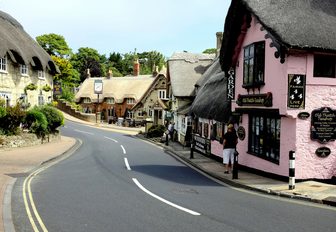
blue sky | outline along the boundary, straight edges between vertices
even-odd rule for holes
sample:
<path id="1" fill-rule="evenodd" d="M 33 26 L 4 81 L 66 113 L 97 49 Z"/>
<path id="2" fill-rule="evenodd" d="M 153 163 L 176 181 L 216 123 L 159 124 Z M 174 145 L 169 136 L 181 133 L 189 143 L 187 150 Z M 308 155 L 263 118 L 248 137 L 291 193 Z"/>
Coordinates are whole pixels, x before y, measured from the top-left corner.
<path id="1" fill-rule="evenodd" d="M 99 53 L 108 55 L 112 52 L 118 52 L 122 53 L 133 52 L 136 47 L 138 52 L 157 50 L 169 58 L 174 52 L 187 51 L 195 53 L 200 53 L 208 48 L 214 48 L 216 44 L 216 32 L 223 31 L 225 18 L 231 0 L 170 0 L 166 1 L 154 0 L 97 0 L 93 1 L 81 0 L 8 0 L 0 0 L 0 10 L 9 14 L 21 23 L 25 30 L 34 38 L 42 34 L 55 33 L 63 36 L 75 53 L 79 47 L 88 47 L 96 49 Z"/>

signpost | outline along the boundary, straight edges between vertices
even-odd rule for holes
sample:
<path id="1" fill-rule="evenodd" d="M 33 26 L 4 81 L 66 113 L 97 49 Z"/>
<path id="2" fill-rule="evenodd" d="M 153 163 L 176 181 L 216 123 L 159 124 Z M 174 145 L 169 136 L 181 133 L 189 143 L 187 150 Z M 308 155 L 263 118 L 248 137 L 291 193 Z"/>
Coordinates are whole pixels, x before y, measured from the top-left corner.
<path id="1" fill-rule="evenodd" d="M 94 82 L 94 93 L 97 94 L 97 98 L 96 113 L 96 124 L 97 122 L 98 114 L 99 98 L 99 94 L 102 94 L 103 92 L 103 81 L 100 79 L 96 79 Z"/>

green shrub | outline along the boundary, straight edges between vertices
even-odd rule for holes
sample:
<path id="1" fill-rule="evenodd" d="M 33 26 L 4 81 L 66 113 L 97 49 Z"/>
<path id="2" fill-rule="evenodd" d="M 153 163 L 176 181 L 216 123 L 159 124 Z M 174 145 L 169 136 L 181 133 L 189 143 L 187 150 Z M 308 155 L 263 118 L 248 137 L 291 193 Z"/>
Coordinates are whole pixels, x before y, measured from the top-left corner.
<path id="1" fill-rule="evenodd" d="M 36 134 L 39 137 L 43 139 L 48 132 L 48 124 L 47 119 L 43 112 L 42 112 L 36 107 L 34 107 L 34 108 L 28 111 L 26 115 L 25 120 L 26 125 L 29 130 L 29 132 Z"/>
<path id="2" fill-rule="evenodd" d="M 51 133 L 53 133 L 57 131 L 57 128 L 63 125 L 64 125 L 64 117 L 62 113 L 55 108 L 51 106 L 43 106 L 39 108 L 39 109 L 46 117 L 48 124 L 48 131 Z"/>
<path id="3" fill-rule="evenodd" d="M 13 107 L 8 107 L 6 108 L 0 107 L 0 130 L 2 134 L 9 135 L 14 135 L 19 134 L 20 130 L 20 125 L 25 116 L 25 111 L 22 110 L 19 104 L 17 104 Z"/>
<path id="4" fill-rule="evenodd" d="M 163 134 L 165 130 L 165 127 L 162 125 L 154 125 L 148 129 L 147 137 L 151 138 L 156 137 L 162 137 Z"/>

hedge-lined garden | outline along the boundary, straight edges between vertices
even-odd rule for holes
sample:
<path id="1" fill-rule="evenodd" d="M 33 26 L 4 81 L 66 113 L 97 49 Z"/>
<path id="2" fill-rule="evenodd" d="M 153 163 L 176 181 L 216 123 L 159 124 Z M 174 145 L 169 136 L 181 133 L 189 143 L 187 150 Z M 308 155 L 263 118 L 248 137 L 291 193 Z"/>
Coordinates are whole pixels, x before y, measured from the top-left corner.
<path id="1" fill-rule="evenodd" d="M 11 135 L 18 135 L 24 130 L 28 131 L 29 133 L 33 133 L 43 140 L 47 136 L 51 134 L 58 134 L 58 127 L 64 125 L 64 118 L 63 114 L 54 107 L 50 105 L 40 106 L 38 107 L 36 106 L 26 111 L 18 104 L 14 106 L 5 107 L 0 103 L 0 135 L 10 136 Z"/>

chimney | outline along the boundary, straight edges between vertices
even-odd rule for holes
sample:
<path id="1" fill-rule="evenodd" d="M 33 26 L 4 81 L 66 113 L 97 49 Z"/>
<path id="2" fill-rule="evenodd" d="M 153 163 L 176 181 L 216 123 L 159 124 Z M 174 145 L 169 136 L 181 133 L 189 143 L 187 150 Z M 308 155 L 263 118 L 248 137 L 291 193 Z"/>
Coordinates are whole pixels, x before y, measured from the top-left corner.
<path id="1" fill-rule="evenodd" d="M 90 78 L 91 77 L 90 70 L 91 69 L 87 69 L 86 76 L 86 78 Z"/>
<path id="2" fill-rule="evenodd" d="M 111 79 L 109 78 L 113 77 L 113 73 L 111 69 L 108 71 L 107 79 Z"/>
<path id="3" fill-rule="evenodd" d="M 135 76 L 139 76 L 140 70 L 140 66 L 138 58 L 136 58 L 135 62 L 134 60 L 133 69 L 133 75 Z"/>
<path id="4" fill-rule="evenodd" d="M 158 71 L 159 67 L 155 65 L 155 64 L 154 62 L 152 69 L 152 73 L 153 77 L 157 76 L 159 72 L 159 69 Z"/>
<path id="5" fill-rule="evenodd" d="M 219 56 L 222 43 L 223 36 L 223 32 L 217 32 L 216 35 L 216 50 L 217 50 L 216 54 L 217 58 Z"/>

